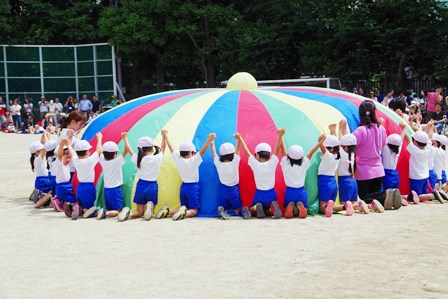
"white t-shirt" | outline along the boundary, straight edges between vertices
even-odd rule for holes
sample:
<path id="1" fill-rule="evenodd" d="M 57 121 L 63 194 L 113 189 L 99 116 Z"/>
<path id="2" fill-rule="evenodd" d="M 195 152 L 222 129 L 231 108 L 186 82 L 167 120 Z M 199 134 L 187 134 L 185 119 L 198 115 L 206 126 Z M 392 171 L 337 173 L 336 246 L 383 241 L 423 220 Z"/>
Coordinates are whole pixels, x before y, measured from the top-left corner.
<path id="1" fill-rule="evenodd" d="M 432 146 L 431 142 L 430 144 L 429 146 L 430 148 L 428 158 L 428 166 L 429 170 L 433 170 L 434 168 L 434 160 L 436 156 L 438 149 L 437 147 Z"/>
<path id="2" fill-rule="evenodd" d="M 42 102 L 39 102 L 39 111 L 42 112 L 48 112 L 48 108 L 46 103 Z"/>
<path id="3" fill-rule="evenodd" d="M 138 168 L 137 174 L 140 179 L 147 181 L 156 181 L 159 175 L 160 167 L 162 163 L 163 159 L 163 155 L 164 154 L 160 153 L 156 155 L 151 155 L 143 156 L 140 164 L 140 168 Z M 131 161 L 137 165 L 138 156 L 137 152 L 132 155 Z"/>
<path id="4" fill-rule="evenodd" d="M 391 151 L 391 150 L 387 145 L 383 148 L 382 153 L 382 161 L 384 168 L 384 169 L 395 170 L 396 170 L 397 165 L 399 156 L 400 155 L 401 147 L 399 149 L 399 153 L 397 154 Z"/>
<path id="5" fill-rule="evenodd" d="M 440 180 L 442 179 L 442 172 L 444 169 L 444 165 L 445 151 L 441 148 L 437 148 L 436 157 L 435 155 L 434 164 L 434 170 L 437 176 L 437 179 Z"/>
<path id="6" fill-rule="evenodd" d="M 74 167 L 76 169 L 79 182 L 94 182 L 95 176 L 94 168 L 99 161 L 99 156 L 97 152 L 96 151 L 89 156 L 89 157 L 82 159 L 81 159 L 77 156 L 72 157 Z"/>
<path id="7" fill-rule="evenodd" d="M 17 111 L 19 112 L 14 112 L 10 111 L 12 112 L 10 113 L 13 117 L 13 115 L 20 115 L 21 106 L 18 104 L 14 104 L 16 105 L 12 105 L 11 108 L 13 110 Z"/>
<path id="8" fill-rule="evenodd" d="M 408 143 L 407 149 L 410 154 L 409 171 L 409 179 L 420 180 L 429 178 L 428 158 L 430 150 L 428 145 L 423 149 L 418 148 L 417 146 L 412 143 Z"/>
<path id="9" fill-rule="evenodd" d="M 70 182 L 71 177 L 70 174 L 70 170 L 68 166 L 69 165 L 64 165 L 61 160 L 57 159 L 52 163 L 56 166 L 54 166 L 56 169 L 56 183 L 63 183 Z"/>
<path id="10" fill-rule="evenodd" d="M 48 109 L 50 113 L 54 113 L 55 111 L 55 105 L 53 104 L 49 104 L 48 107 Z"/>
<path id="11" fill-rule="evenodd" d="M 173 151 L 172 156 L 175 164 L 177 168 L 179 174 L 181 178 L 183 183 L 195 183 L 199 182 L 199 167 L 203 160 L 201 155 L 197 154 L 190 158 L 186 159 L 181 157 L 179 153 Z"/>
<path id="12" fill-rule="evenodd" d="M 272 155 L 270 160 L 263 162 L 258 161 L 252 154 L 248 159 L 248 163 L 251 168 L 253 172 L 257 190 L 270 190 L 274 188 L 275 182 L 275 172 L 277 165 L 279 161 L 278 157 L 276 155 Z"/>
<path id="13" fill-rule="evenodd" d="M 221 162 L 219 157 L 217 156 L 214 157 L 214 163 L 216 167 L 221 184 L 225 185 L 226 186 L 234 186 L 238 184 L 239 182 L 239 174 L 238 170 L 239 164 L 241 159 L 239 155 L 235 154 L 234 153 L 234 157 L 232 161 L 228 162 Z"/>
<path id="14" fill-rule="evenodd" d="M 32 103 L 26 104 L 28 103 L 24 103 L 24 107 L 25 111 L 31 113 L 33 108 L 33 104 Z"/>
<path id="15" fill-rule="evenodd" d="M 353 174 L 354 172 L 354 162 L 355 160 L 354 153 L 351 154 L 352 158 L 352 160 L 349 159 L 349 154 L 342 149 L 341 148 L 340 153 L 341 157 L 339 161 L 338 170 L 338 175 L 341 176 L 350 176 L 352 175 L 349 170 L 349 166 L 351 163 L 352 169 Z"/>
<path id="16" fill-rule="evenodd" d="M 55 104 L 55 110 L 57 114 L 62 112 L 63 108 L 62 104 L 60 102 L 56 103 L 55 101 L 54 106 Z"/>
<path id="17" fill-rule="evenodd" d="M 304 155 L 301 166 L 297 165 L 292 166 L 287 156 L 284 156 L 280 163 L 282 169 L 285 182 L 286 186 L 294 188 L 300 188 L 304 186 L 305 181 L 306 173 L 310 165 L 310 160 Z"/>
<path id="18" fill-rule="evenodd" d="M 123 178 L 122 167 L 125 163 L 124 159 L 122 155 L 118 155 L 118 157 L 114 159 L 110 160 L 106 160 L 102 154 L 99 162 L 103 169 L 104 188 L 113 188 L 121 186 L 123 183 Z"/>
<path id="19" fill-rule="evenodd" d="M 45 176 L 43 177 L 48 177 L 48 171 L 47 166 L 46 159 L 42 159 L 42 158 L 40 155 L 36 157 L 34 161 L 34 166 L 36 174 L 36 177 L 40 177 Z"/>
<path id="20" fill-rule="evenodd" d="M 57 172 L 55 165 L 56 167 L 55 161 L 57 160 L 57 156 L 52 156 L 54 157 L 49 157 L 47 160 L 49 164 L 50 168 L 51 176 L 56 176 L 56 170 Z"/>
<path id="21" fill-rule="evenodd" d="M 62 139 L 66 139 L 67 137 L 67 128 L 65 128 L 61 130 L 58 137 L 57 142 L 58 146 L 61 143 Z M 74 143 L 78 140 L 78 136 L 76 132 L 75 133 L 74 131 L 71 145 L 73 148 Z M 69 166 L 70 172 L 75 172 L 75 168 L 73 164 L 73 160 L 71 160 L 68 166 Z"/>
<path id="22" fill-rule="evenodd" d="M 324 155 L 322 155 L 320 164 L 318 170 L 318 175 L 336 176 L 335 175 L 335 173 L 338 168 L 339 164 L 339 160 L 336 159 L 337 155 L 331 153 L 327 150 Z"/>

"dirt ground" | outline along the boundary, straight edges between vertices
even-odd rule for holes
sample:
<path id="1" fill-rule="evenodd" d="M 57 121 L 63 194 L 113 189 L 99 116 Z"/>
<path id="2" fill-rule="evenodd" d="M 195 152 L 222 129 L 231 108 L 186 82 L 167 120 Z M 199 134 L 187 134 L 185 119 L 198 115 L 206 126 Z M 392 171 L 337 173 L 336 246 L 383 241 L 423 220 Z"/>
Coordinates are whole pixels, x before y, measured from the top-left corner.
<path id="1" fill-rule="evenodd" d="M 50 209 L 35 209 L 27 198 L 32 190 L 34 178 L 29 165 L 28 144 L 40 137 L 0 133 L 0 298 L 117 298 L 121 297 L 154 298 L 323 298 L 333 297 L 380 298 L 448 298 L 448 235 L 447 230 L 448 206 L 432 203 L 404 207 L 398 211 L 389 211 L 383 214 L 355 215 L 351 217 L 336 215 L 329 219 L 319 216 L 304 219 L 254 220 L 245 221 L 235 218 L 228 221 L 200 218 L 174 222 L 169 219 L 145 221 L 135 220 L 119 223 L 113 219 L 99 221 L 92 219 L 73 221 Z"/>

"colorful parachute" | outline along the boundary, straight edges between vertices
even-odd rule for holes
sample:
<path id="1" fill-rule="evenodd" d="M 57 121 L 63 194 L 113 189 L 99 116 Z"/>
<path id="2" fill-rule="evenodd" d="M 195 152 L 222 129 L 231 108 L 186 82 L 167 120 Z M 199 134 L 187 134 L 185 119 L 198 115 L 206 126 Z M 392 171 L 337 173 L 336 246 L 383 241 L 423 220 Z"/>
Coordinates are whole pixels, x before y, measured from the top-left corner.
<path id="1" fill-rule="evenodd" d="M 329 134 L 328 126 L 343 119 L 347 121 L 350 131 L 356 130 L 359 122 L 358 107 L 365 98 L 349 93 L 336 90 L 311 87 L 271 87 L 246 90 L 218 89 L 193 89 L 167 92 L 146 96 L 130 101 L 102 114 L 91 122 L 84 130 L 81 138 L 89 141 L 95 150 L 97 132 L 101 131 L 104 136 L 104 141 L 113 141 L 118 144 L 121 152 L 124 147 L 120 132 L 128 132 L 129 140 L 132 147 L 137 151 L 137 140 L 143 136 L 151 136 L 159 146 L 162 139 L 160 133 L 161 129 L 166 128 L 175 149 L 182 141 L 191 140 L 199 150 L 210 132 L 217 133 L 216 147 L 225 142 L 236 143 L 231 134 L 237 132 L 241 133 L 252 153 L 259 142 L 267 142 L 274 148 L 277 137 L 277 130 L 283 127 L 288 130 L 284 138 L 287 147 L 293 144 L 301 144 L 306 154 L 317 142 L 318 136 L 323 133 Z M 217 216 L 218 191 L 219 181 L 210 150 L 203 157 L 204 161 L 200 167 L 200 194 L 201 208 L 198 215 L 208 217 Z M 179 190 L 181 181 L 167 147 L 158 182 L 159 186 L 159 203 L 156 210 L 164 204 L 168 204 L 172 208 L 179 206 Z M 241 197 L 244 205 L 250 205 L 255 191 L 255 185 L 252 172 L 247 163 L 247 158 L 241 150 L 240 179 Z M 310 215 L 318 213 L 317 186 L 317 170 L 320 159 L 320 150 L 312 158 L 312 165 L 307 174 L 305 186 L 309 193 Z M 122 188 L 125 196 L 125 204 L 131 206 L 136 183 L 136 167 L 127 155 L 123 169 L 124 183 Z M 378 117 L 383 117 L 385 121 L 384 125 L 388 134 L 401 132 L 398 123 L 403 120 L 388 108 L 378 104 Z M 408 154 L 404 144 L 398 167 L 401 178 L 408 178 Z M 283 205 L 284 181 L 279 165 L 276 174 L 276 188 L 279 204 Z M 97 177 L 98 207 L 103 204 L 101 168 L 97 166 Z M 400 190 L 407 194 L 409 187 L 408 180 L 401 179 Z"/>

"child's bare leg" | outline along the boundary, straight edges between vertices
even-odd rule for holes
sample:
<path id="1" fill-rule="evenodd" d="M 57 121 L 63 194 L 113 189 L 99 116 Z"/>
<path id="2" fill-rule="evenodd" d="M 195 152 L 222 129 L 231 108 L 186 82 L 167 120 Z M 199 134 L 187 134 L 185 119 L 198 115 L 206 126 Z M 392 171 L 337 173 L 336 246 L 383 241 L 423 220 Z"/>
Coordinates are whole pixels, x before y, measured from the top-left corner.
<path id="1" fill-rule="evenodd" d="M 195 217 L 197 215 L 198 209 L 188 209 L 186 212 L 186 217 Z"/>
<path id="2" fill-rule="evenodd" d="M 106 216 L 109 217 L 116 217 L 119 213 L 119 211 L 115 210 L 109 210 L 111 211 L 106 211 Z"/>
<path id="3" fill-rule="evenodd" d="M 130 218 L 139 218 L 143 216 L 144 212 L 145 206 L 140 204 L 137 204 L 137 210 L 132 210 L 130 213 Z"/>

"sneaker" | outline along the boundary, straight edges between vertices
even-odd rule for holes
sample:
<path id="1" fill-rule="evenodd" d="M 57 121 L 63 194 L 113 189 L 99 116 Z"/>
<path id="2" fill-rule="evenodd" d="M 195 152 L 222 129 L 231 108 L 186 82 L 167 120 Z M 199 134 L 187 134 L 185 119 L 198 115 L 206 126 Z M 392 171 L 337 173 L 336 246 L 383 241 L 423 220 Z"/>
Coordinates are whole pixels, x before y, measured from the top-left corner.
<path id="1" fill-rule="evenodd" d="M 143 218 L 144 216 L 144 219 L 149 221 L 152 217 L 154 212 L 154 203 L 150 201 L 146 203 L 146 208 Z"/>
<path id="2" fill-rule="evenodd" d="M 285 212 L 284 216 L 286 217 L 284 218 L 293 218 L 294 213 L 294 209 L 295 205 L 293 202 L 290 202 L 287 206 Z"/>
<path id="3" fill-rule="evenodd" d="M 37 202 L 36 202 L 34 207 L 37 208 L 39 208 L 46 204 L 51 200 L 52 196 L 53 195 L 49 192 L 50 193 L 43 193 L 42 197 L 39 198 Z"/>
<path id="4" fill-rule="evenodd" d="M 434 189 L 434 191 L 439 191 L 441 188 L 441 184 L 440 183 L 436 183 Z"/>
<path id="5" fill-rule="evenodd" d="M 279 219 L 283 216 L 282 215 L 281 209 L 280 209 L 277 201 L 273 201 L 272 204 L 272 206 L 274 210 L 274 219 Z"/>
<path id="6" fill-rule="evenodd" d="M 334 200 L 333 202 L 333 200 L 329 200 L 326 205 L 325 209 L 325 213 L 326 217 L 331 217 L 333 213 Z"/>
<path id="7" fill-rule="evenodd" d="M 357 208 L 358 212 L 366 214 L 369 214 L 370 212 L 370 210 L 367 204 L 362 200 L 359 200 L 361 201 L 357 204 Z"/>
<path id="8" fill-rule="evenodd" d="M 229 215 L 228 217 L 227 211 L 224 210 L 224 207 L 220 206 L 218 208 L 218 213 L 219 217 L 223 220 L 229 220 Z"/>
<path id="9" fill-rule="evenodd" d="M 96 217 L 97 215 L 97 208 L 94 206 L 88 209 L 88 210 L 84 212 L 83 217 L 84 218 L 89 218 Z"/>
<path id="10" fill-rule="evenodd" d="M 384 206 L 385 210 L 391 210 L 393 206 L 393 197 L 394 189 L 387 189 L 385 192 L 385 197 Z"/>
<path id="11" fill-rule="evenodd" d="M 393 189 L 393 206 L 394 210 L 398 210 L 402 205 L 402 199 L 400 191 L 396 188 L 397 189 Z"/>
<path id="12" fill-rule="evenodd" d="M 265 218 L 266 216 L 264 212 L 263 205 L 261 203 L 257 203 L 255 209 L 256 207 L 256 211 L 257 217 L 259 219 Z"/>
<path id="13" fill-rule="evenodd" d="M 181 206 L 179 210 L 173 215 L 173 221 L 175 221 L 180 220 L 185 218 L 186 214 L 186 208 L 185 206 Z"/>
<path id="14" fill-rule="evenodd" d="M 105 219 L 107 218 L 106 211 L 106 210 L 102 208 L 103 209 L 101 209 L 97 212 L 97 216 L 96 219 L 99 220 Z"/>
<path id="15" fill-rule="evenodd" d="M 299 202 L 298 201 L 297 206 L 299 213 L 299 218 L 301 218 L 302 219 L 307 218 L 307 210 L 302 202 Z"/>
<path id="16" fill-rule="evenodd" d="M 434 191 L 433 194 L 435 198 L 439 203 L 444 204 L 444 203 L 441 196 L 440 195 L 438 191 Z"/>
<path id="17" fill-rule="evenodd" d="M 403 206 L 408 206 L 408 202 L 407 199 L 403 198 L 401 199 L 402 205 Z"/>
<path id="18" fill-rule="evenodd" d="M 130 214 L 130 210 L 129 207 L 124 207 L 120 212 L 118 215 L 118 221 L 121 222 L 125 221 L 125 220 L 129 219 Z"/>
<path id="19" fill-rule="evenodd" d="M 442 190 L 444 189 L 440 189 L 438 192 L 442 198 L 443 200 L 448 201 L 448 197 L 447 194 Z"/>
<path id="20" fill-rule="evenodd" d="M 385 209 L 381 203 L 377 200 L 373 200 L 371 204 L 368 205 L 369 209 L 372 210 L 377 213 L 382 213 L 386 210 Z"/>
<path id="21" fill-rule="evenodd" d="M 241 212 L 244 219 L 249 219 L 251 218 L 251 214 L 248 208 L 249 207 L 244 206 L 244 208 L 243 206 Z"/>
<path id="22" fill-rule="evenodd" d="M 411 192 L 407 197 L 407 201 L 411 201 L 415 204 L 418 204 L 420 201 L 419 197 L 415 191 L 411 190 Z"/>
<path id="23" fill-rule="evenodd" d="M 346 216 L 352 216 L 354 211 L 353 206 L 351 201 L 347 201 L 345 204 Z"/>
<path id="24" fill-rule="evenodd" d="M 66 202 L 64 204 L 64 212 L 66 216 L 70 218 L 71 216 L 72 211 L 72 207 L 70 203 Z"/>
<path id="25" fill-rule="evenodd" d="M 79 205 L 80 204 L 75 203 L 72 208 L 72 212 L 71 216 L 72 220 L 77 220 L 79 218 L 80 214 L 80 209 L 81 209 Z"/>
<path id="26" fill-rule="evenodd" d="M 165 218 L 167 217 L 169 213 L 169 209 L 168 205 L 164 205 L 158 212 L 155 217 L 157 219 Z"/>
<path id="27" fill-rule="evenodd" d="M 63 212 L 64 210 L 63 205 L 59 200 L 57 197 L 54 197 L 50 200 L 52 201 L 54 210 L 58 212 Z"/>
<path id="28" fill-rule="evenodd" d="M 36 193 L 35 191 L 34 196 L 32 200 L 35 204 L 36 204 L 40 198 L 42 198 L 45 194 L 45 193 L 41 191 L 36 189 Z"/>
<path id="29" fill-rule="evenodd" d="M 36 193 L 37 191 L 38 193 L 38 190 L 34 188 L 32 192 L 29 197 L 30 202 L 31 201 L 35 201 L 34 200 Z"/>

